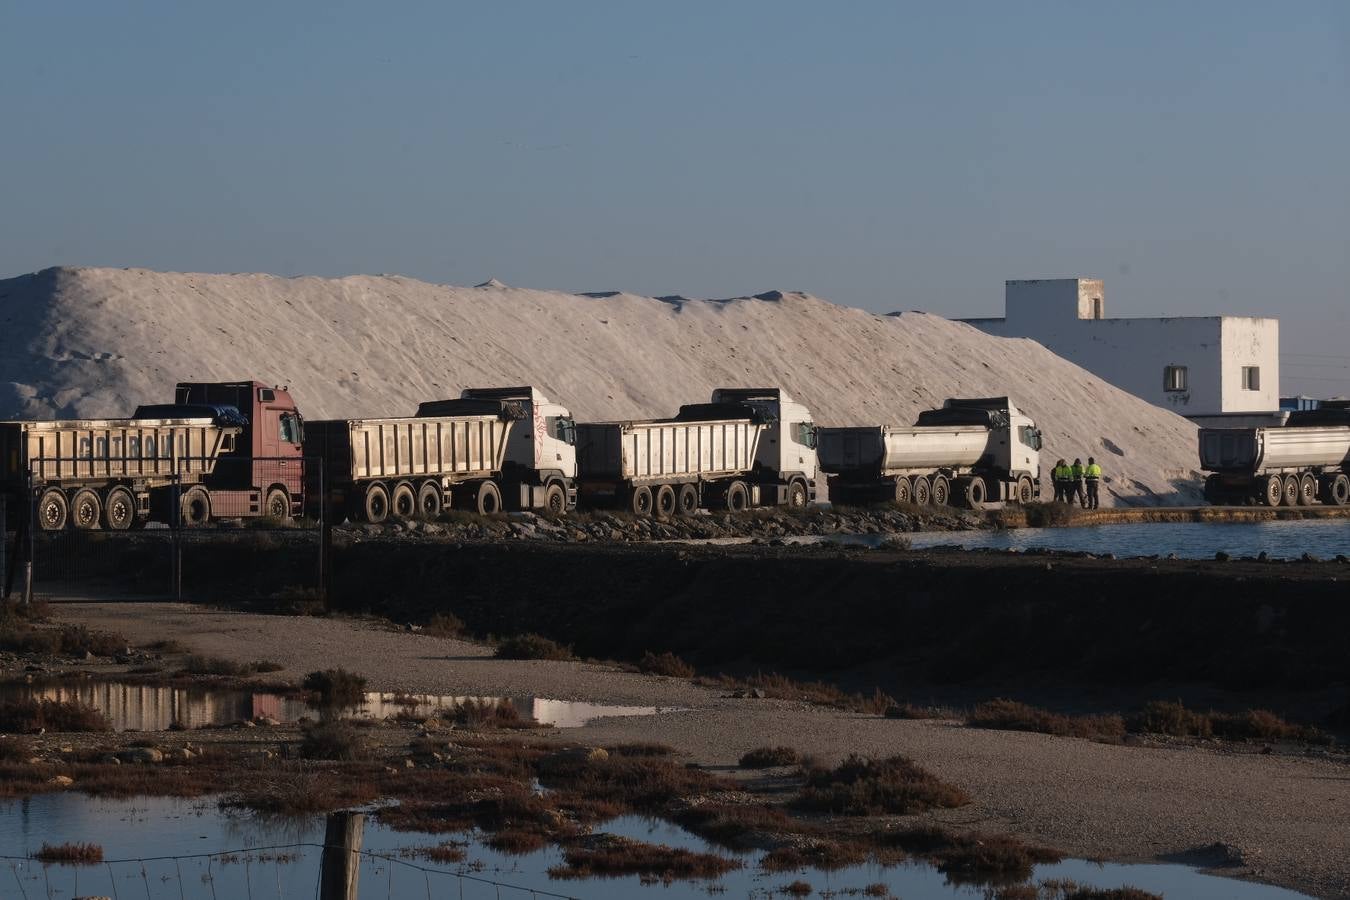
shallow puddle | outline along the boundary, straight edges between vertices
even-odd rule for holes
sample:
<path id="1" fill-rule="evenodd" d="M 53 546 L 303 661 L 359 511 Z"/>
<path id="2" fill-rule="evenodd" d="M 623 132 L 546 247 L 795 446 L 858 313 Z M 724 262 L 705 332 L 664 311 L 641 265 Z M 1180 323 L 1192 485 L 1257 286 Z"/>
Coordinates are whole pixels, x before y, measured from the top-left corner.
<path id="1" fill-rule="evenodd" d="M 0 701 L 35 698 L 79 702 L 93 706 L 105 714 L 115 730 L 160 731 L 175 725 L 190 728 L 224 725 L 266 717 L 283 723 L 317 715 L 303 697 L 238 689 L 152 685 L 88 679 L 47 683 L 11 683 L 0 685 Z M 542 725 L 560 728 L 576 728 L 598 718 L 653 715 L 672 710 L 651 706 L 623 706 L 559 700 L 533 696 L 487 697 L 419 695 L 373 692 L 365 694 L 362 703 L 344 714 L 363 718 L 384 719 L 404 714 L 421 718 L 452 717 L 457 707 L 467 704 L 511 704 L 521 719 L 532 719 Z"/>
<path id="2" fill-rule="evenodd" d="M 105 800 L 63 792 L 0 804 L 0 854 L 23 858 L 47 843 L 88 842 L 100 844 L 109 863 L 78 867 L 0 858 L 0 896 L 61 897 L 99 895 L 168 900 L 209 897 L 285 898 L 314 896 L 324 830 L 322 817 L 276 822 L 221 813 L 213 801 L 152 798 Z M 884 884 L 892 896 L 908 898 L 983 898 L 984 888 L 954 885 L 934 869 L 923 865 L 856 866 L 829 873 L 809 871 L 768 875 L 757 869 L 759 853 L 735 854 L 712 846 L 668 823 L 624 816 L 595 829 L 640 840 L 724 855 L 746 865 L 715 881 L 643 884 L 637 876 L 581 881 L 552 881 L 546 870 L 561 862 L 561 852 L 553 847 L 519 857 L 491 851 L 469 835 L 451 836 L 393 832 L 367 819 L 360 872 L 360 897 L 402 900 L 449 898 L 564 897 L 604 898 L 653 897 L 681 900 L 713 896 L 768 898 L 771 892 L 799 879 L 813 886 L 813 896 L 861 896 L 866 886 Z M 1205 875 L 1180 865 L 1099 865 L 1080 860 L 1036 868 L 1033 880 L 1064 879 L 1101 887 L 1131 885 L 1172 898 L 1195 900 L 1295 900 L 1304 896 L 1290 891 Z M 408 849 L 438 845 L 450 837 L 466 838 L 464 863 L 440 866 L 400 854 Z"/>

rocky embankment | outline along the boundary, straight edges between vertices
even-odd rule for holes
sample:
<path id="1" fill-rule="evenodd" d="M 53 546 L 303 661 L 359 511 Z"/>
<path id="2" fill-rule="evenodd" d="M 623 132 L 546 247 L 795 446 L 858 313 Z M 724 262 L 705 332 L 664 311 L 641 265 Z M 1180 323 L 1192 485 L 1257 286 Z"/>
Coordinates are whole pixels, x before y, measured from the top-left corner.
<path id="1" fill-rule="evenodd" d="M 426 536 L 465 541 L 490 541 L 519 540 L 558 543 L 597 542 L 601 543 L 731 539 L 770 540 L 800 536 L 823 536 L 837 534 L 892 534 L 925 531 L 961 531 L 993 527 L 985 517 L 965 510 L 882 507 L 867 509 L 834 509 L 814 508 L 799 512 L 771 509 L 739 513 L 708 513 L 662 520 L 617 512 L 573 513 L 563 517 L 548 517 L 529 512 L 487 516 L 453 513 L 435 521 L 401 520 L 375 525 L 345 525 L 335 529 L 335 538 L 356 542 L 366 539 Z"/>

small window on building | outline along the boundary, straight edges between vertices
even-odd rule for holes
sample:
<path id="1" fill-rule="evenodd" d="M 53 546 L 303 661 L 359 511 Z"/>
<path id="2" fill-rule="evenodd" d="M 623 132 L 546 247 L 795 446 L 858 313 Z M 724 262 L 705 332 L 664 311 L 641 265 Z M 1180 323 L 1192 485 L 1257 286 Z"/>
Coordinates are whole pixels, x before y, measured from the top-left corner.
<path id="1" fill-rule="evenodd" d="M 1188 368 L 1184 366 L 1166 366 L 1164 372 L 1164 391 L 1169 392 L 1185 392 L 1188 388 Z"/>
<path id="2" fill-rule="evenodd" d="M 1260 390 L 1260 368 L 1256 366 L 1244 366 L 1242 369 L 1242 390 L 1255 391 Z"/>

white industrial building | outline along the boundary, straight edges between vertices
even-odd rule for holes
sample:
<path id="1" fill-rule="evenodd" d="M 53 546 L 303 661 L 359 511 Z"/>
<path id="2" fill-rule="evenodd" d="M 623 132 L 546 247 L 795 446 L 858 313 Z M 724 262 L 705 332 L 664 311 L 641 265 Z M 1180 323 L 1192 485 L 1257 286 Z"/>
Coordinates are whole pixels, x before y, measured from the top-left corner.
<path id="1" fill-rule="evenodd" d="M 1005 317 L 960 320 L 992 335 L 1031 338 L 1059 355 L 1139 397 L 1192 418 L 1229 417 L 1236 420 L 1243 414 L 1276 412 L 1280 407 L 1278 319 L 1227 316 L 1148 318 L 1105 318 L 1103 280 L 1086 278 L 1009 280 L 1005 283 Z"/>

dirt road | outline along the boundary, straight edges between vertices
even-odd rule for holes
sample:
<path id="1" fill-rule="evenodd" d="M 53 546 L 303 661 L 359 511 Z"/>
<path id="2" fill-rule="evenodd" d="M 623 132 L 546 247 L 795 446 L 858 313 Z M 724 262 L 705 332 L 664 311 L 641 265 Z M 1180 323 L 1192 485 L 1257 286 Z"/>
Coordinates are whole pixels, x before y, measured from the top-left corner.
<path id="1" fill-rule="evenodd" d="M 969 729 L 949 722 L 889 720 L 778 700 L 733 698 L 680 680 L 632 674 L 584 662 L 498 661 L 481 645 L 401 631 L 355 620 L 266 616 L 171 604 L 67 604 L 54 607 L 57 619 L 122 633 L 136 644 L 169 637 L 200 653 L 244 661 L 269 659 L 287 667 L 273 677 L 293 680 L 314 669 L 339 665 L 367 676 L 372 689 L 444 694 L 521 695 L 683 709 L 657 716 L 599 720 L 560 737 L 588 742 L 655 741 L 671 745 L 695 762 L 731 767 L 742 752 L 757 746 L 781 744 L 830 759 L 852 752 L 906 755 L 973 794 L 973 805 L 937 817 L 954 824 L 1004 830 L 1060 848 L 1073 855 L 1124 861 L 1171 859 L 1220 842 L 1240 848 L 1247 864 L 1224 873 L 1277 883 L 1326 898 L 1350 894 L 1350 766 L 1336 759 L 1189 747 L 1111 745 L 1032 734 Z"/>

